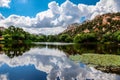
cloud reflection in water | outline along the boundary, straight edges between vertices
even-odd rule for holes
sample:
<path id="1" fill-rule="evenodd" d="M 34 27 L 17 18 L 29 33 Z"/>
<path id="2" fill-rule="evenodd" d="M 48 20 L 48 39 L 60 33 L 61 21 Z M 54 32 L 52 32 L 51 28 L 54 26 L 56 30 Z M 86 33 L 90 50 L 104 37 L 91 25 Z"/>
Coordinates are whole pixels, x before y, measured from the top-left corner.
<path id="1" fill-rule="evenodd" d="M 88 79 L 101 80 L 120 80 L 120 77 L 114 74 L 110 74 L 104 73 L 100 71 L 98 71 L 91 67 L 92 68 L 89 68 L 85 66 L 83 67 L 79 65 L 81 64 L 77 64 L 68 59 L 64 52 L 54 48 L 51 49 L 47 47 L 44 48 L 31 48 L 31 50 L 27 52 L 26 52 L 21 56 L 16 57 L 12 58 L 12 59 L 8 57 L 4 54 L 0 54 L 0 66 L 4 65 L 2 64 L 7 64 L 9 66 L 13 68 L 21 66 L 25 66 L 34 65 L 37 70 L 45 72 L 49 75 L 47 75 L 47 80 L 57 80 L 58 76 L 60 80 L 84 80 Z M 6 76 L 8 75 L 0 74 L 0 80 L 7 80 L 8 77 L 8 80 L 9 80 L 9 77 Z M 3 79 L 4 78 L 6 79 Z"/>

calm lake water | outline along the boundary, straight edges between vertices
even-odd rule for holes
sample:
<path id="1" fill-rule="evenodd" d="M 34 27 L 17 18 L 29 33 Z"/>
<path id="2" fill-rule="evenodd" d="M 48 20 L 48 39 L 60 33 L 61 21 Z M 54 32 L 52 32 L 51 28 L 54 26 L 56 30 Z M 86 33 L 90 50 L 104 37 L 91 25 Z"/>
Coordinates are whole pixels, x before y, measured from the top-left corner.
<path id="1" fill-rule="evenodd" d="M 92 67 L 87 67 L 85 64 L 81 63 L 76 63 L 70 60 L 68 57 L 71 54 L 93 53 L 107 54 L 109 54 L 107 53 L 119 55 L 120 54 L 119 51 L 120 51 L 119 46 L 115 46 L 101 45 L 93 45 L 95 44 L 89 45 L 78 45 L 62 43 L 36 43 L 36 45 L 6 45 L 0 44 L 0 80 L 120 80 L 120 76 L 115 74 L 108 73 L 104 73 L 95 69 Z"/>

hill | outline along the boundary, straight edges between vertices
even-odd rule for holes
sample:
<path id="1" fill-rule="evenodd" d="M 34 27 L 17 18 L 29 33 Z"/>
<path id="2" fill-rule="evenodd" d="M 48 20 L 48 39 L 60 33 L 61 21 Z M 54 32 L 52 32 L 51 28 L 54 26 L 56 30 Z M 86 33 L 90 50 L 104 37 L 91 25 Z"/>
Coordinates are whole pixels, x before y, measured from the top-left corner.
<path id="1" fill-rule="evenodd" d="M 99 34 L 112 33 L 116 32 L 116 31 L 120 30 L 120 12 L 116 13 L 109 13 L 101 15 L 96 16 L 93 20 L 88 20 L 84 22 L 83 23 L 78 25 L 77 23 L 77 25 L 75 24 L 69 25 L 67 29 L 60 34 L 69 34 L 71 36 L 75 36 L 76 34 L 83 33 L 91 33 L 91 32 Z"/>

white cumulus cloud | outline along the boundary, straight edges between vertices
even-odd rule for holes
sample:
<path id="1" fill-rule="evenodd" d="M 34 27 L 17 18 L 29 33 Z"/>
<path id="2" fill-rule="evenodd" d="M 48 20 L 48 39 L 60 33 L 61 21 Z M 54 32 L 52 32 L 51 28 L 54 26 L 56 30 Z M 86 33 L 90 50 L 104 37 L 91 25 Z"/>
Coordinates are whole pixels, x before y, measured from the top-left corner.
<path id="1" fill-rule="evenodd" d="M 9 3 L 12 1 L 10 0 L 0 0 L 0 7 L 5 7 L 10 8 Z"/>
<path id="2" fill-rule="evenodd" d="M 60 5 L 57 2 L 53 1 L 48 4 L 48 7 L 49 9 L 45 11 L 37 13 L 36 16 L 37 17 L 32 18 L 23 16 L 15 15 L 10 15 L 10 16 L 6 18 L 0 14 L 0 26 L 8 26 L 13 25 L 18 27 L 22 27 L 27 31 L 34 33 L 55 34 L 61 32 L 65 29 L 66 29 L 67 25 L 69 24 L 76 23 L 80 23 L 81 19 L 81 18 L 85 17 L 85 19 L 93 19 L 96 15 L 100 15 L 106 13 L 115 12 L 119 12 L 120 10 L 120 4 L 119 0 L 101 0 L 94 5 L 79 4 L 77 5 L 68 0 L 65 1 L 65 2 Z"/>
<path id="3" fill-rule="evenodd" d="M 0 21 L 5 19 L 5 18 L 0 12 Z"/>
<path id="4" fill-rule="evenodd" d="M 7 74 L 4 74 L 0 75 L 0 80 L 9 80 L 7 78 Z"/>

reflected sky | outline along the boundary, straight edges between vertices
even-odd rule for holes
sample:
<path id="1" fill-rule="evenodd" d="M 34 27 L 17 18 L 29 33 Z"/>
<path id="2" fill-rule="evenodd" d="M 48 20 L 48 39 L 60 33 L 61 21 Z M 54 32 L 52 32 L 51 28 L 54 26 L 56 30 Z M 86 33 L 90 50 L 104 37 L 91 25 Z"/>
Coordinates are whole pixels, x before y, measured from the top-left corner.
<path id="1" fill-rule="evenodd" d="M 36 48 L 31 48 L 30 50 L 26 52 L 21 56 L 16 57 L 12 58 L 10 58 L 6 55 L 4 54 L 0 54 L 0 80 L 85 80 L 89 79 L 100 80 L 120 80 L 120 77 L 114 74 L 110 74 L 104 73 L 95 69 L 91 67 L 88 67 L 83 64 L 75 63 L 68 59 L 64 52 L 59 50 L 55 48 L 48 48 L 47 46 L 42 48 L 34 47 Z"/>

